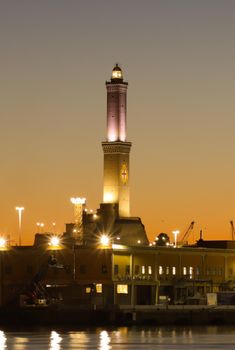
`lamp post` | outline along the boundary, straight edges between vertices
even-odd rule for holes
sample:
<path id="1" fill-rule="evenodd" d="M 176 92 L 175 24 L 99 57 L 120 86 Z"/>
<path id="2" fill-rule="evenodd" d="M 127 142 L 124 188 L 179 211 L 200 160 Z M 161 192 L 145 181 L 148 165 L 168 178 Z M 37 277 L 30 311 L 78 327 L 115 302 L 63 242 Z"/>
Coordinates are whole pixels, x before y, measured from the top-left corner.
<path id="1" fill-rule="evenodd" d="M 177 247 L 177 237 L 180 232 L 179 230 L 176 230 L 172 231 L 172 232 L 174 236 L 174 246 Z"/>
<path id="2" fill-rule="evenodd" d="M 52 224 L 52 233 L 55 234 L 56 223 L 54 221 Z"/>
<path id="3" fill-rule="evenodd" d="M 15 208 L 18 212 L 18 220 L 19 226 L 18 231 L 19 229 L 19 246 L 21 246 L 21 242 L 22 228 L 22 213 L 24 209 L 24 207 L 17 207 Z"/>

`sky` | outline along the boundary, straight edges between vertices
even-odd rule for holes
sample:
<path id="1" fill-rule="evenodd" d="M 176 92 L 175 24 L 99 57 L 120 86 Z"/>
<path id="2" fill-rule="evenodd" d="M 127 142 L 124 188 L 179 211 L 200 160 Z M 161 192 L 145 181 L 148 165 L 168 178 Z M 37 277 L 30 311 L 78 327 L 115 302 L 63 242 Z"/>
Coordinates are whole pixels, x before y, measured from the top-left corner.
<path id="1" fill-rule="evenodd" d="M 129 81 L 128 96 L 128 140 L 133 143 L 130 158 L 131 215 L 141 217 L 150 240 L 161 232 L 167 232 L 172 239 L 172 230 L 179 229 L 182 235 L 193 220 L 196 224 L 188 239 L 196 241 L 202 228 L 204 239 L 231 239 L 230 220 L 235 220 L 235 141 L 234 137 L 235 123 L 235 46 L 234 42 L 235 24 L 235 0 L 118 0 L 0 0 L 0 158 L 1 162 L 0 183 L 0 234 L 9 236 L 12 244 L 18 243 L 18 217 L 15 206 L 25 206 L 22 218 L 22 244 L 32 244 L 36 230 L 36 222 L 43 222 L 45 231 L 52 231 L 52 222 L 56 222 L 56 232 L 64 232 L 64 223 L 73 222 L 73 208 L 69 197 L 78 196 L 87 198 L 87 208 L 95 210 L 102 200 L 103 155 L 101 143 L 106 137 L 106 96 L 105 81 L 110 79 L 112 69 L 117 61 L 122 68 L 125 80 Z"/>

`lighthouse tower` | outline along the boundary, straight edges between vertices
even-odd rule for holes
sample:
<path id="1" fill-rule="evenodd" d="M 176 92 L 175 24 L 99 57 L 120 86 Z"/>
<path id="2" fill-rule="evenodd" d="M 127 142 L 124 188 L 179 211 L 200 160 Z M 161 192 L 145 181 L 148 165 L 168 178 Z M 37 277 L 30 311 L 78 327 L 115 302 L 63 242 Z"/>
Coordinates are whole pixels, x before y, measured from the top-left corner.
<path id="1" fill-rule="evenodd" d="M 129 156 L 131 147 L 131 143 L 126 141 L 126 112 L 127 108 L 126 104 L 128 83 L 123 80 L 123 74 L 121 68 L 116 64 L 112 71 L 111 80 L 106 82 L 107 94 L 107 136 L 106 141 L 102 143 L 104 155 L 103 195 L 103 203 L 116 204 L 118 207 L 118 213 L 120 217 L 130 217 L 130 205 L 129 182 Z"/>

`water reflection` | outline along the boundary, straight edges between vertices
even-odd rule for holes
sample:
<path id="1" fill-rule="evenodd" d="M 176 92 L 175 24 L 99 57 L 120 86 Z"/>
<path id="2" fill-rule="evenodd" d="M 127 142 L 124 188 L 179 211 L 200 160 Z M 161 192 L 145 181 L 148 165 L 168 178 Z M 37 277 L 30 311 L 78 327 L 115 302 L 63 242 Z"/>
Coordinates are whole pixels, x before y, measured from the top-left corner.
<path id="1" fill-rule="evenodd" d="M 2 350 L 6 348 L 7 347 L 6 344 L 7 339 L 4 332 L 2 331 L 0 331 L 0 350 Z"/>
<path id="2" fill-rule="evenodd" d="M 111 346 L 109 345 L 111 340 L 109 335 L 107 331 L 104 330 L 100 332 L 100 339 L 99 350 L 107 350 L 111 349 Z"/>
<path id="3" fill-rule="evenodd" d="M 75 332 L 73 332 L 69 334 L 69 342 L 72 348 L 79 344 L 83 344 L 84 347 L 90 341 L 89 334 L 89 333 L 82 331 L 80 332 L 73 333 Z"/>
<path id="4" fill-rule="evenodd" d="M 66 329 L 58 331 L 43 330 L 24 332 L 0 331 L 0 350 L 9 350 L 13 349 L 18 350 L 44 350 L 48 349 L 53 350 L 77 349 L 82 350 L 94 349 L 103 350 L 128 350 L 132 349 L 141 350 L 150 350 L 154 349 L 165 350 L 216 350 L 234 350 L 235 328 L 233 327 L 178 327 L 153 327 L 126 327 L 99 329 L 89 328 L 78 331 L 69 331 Z"/>
<path id="5" fill-rule="evenodd" d="M 62 342 L 62 338 L 56 331 L 52 331 L 51 333 L 50 340 L 50 350 L 60 350 L 61 348 L 60 343 Z"/>

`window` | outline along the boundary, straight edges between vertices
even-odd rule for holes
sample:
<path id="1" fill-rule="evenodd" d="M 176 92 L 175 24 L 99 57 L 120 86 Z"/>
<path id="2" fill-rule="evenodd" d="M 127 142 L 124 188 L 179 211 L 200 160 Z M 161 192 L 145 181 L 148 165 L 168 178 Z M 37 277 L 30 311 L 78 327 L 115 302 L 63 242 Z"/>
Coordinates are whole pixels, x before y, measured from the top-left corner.
<path id="1" fill-rule="evenodd" d="M 138 275 L 139 274 L 140 266 L 139 265 L 135 265 L 135 274 Z"/>
<path id="2" fill-rule="evenodd" d="M 141 266 L 141 273 L 144 274 L 145 274 L 145 266 L 143 266 L 145 265 Z"/>
<path id="3" fill-rule="evenodd" d="M 148 266 L 148 274 L 151 275 L 152 273 L 152 266 Z"/>
<path id="4" fill-rule="evenodd" d="M 103 274 L 107 273 L 107 265 L 103 264 L 102 265 L 102 273 L 105 273 Z"/>
<path id="5" fill-rule="evenodd" d="M 183 269 L 183 275 L 187 275 L 187 267 L 184 266 Z"/>
<path id="6" fill-rule="evenodd" d="M 102 293 L 102 284 L 96 284 L 96 293 Z"/>
<path id="7" fill-rule="evenodd" d="M 159 266 L 159 275 L 162 275 L 163 273 L 163 267 L 161 266 Z"/>
<path id="8" fill-rule="evenodd" d="M 200 275 L 200 270 L 198 266 L 195 268 L 195 273 L 197 276 Z"/>
<path id="9" fill-rule="evenodd" d="M 126 275 L 130 275 L 130 265 L 126 265 L 126 269 L 125 272 L 126 270 Z"/>
<path id="10" fill-rule="evenodd" d="M 79 269 L 81 274 L 85 274 L 86 272 L 86 266 L 84 265 L 80 265 Z"/>
<path id="11" fill-rule="evenodd" d="M 86 287 L 85 291 L 87 293 L 85 294 L 90 294 L 91 292 L 91 287 Z"/>
<path id="12" fill-rule="evenodd" d="M 193 267 L 189 267 L 189 271 L 190 279 L 192 279 L 193 275 Z"/>
<path id="13" fill-rule="evenodd" d="M 166 275 L 169 275 L 169 266 L 167 266 L 166 269 Z"/>
<path id="14" fill-rule="evenodd" d="M 119 269 L 118 265 L 114 265 L 114 275 L 118 275 Z"/>
<path id="15" fill-rule="evenodd" d="M 176 267 L 174 265 L 172 268 L 172 275 L 176 275 Z"/>
<path id="16" fill-rule="evenodd" d="M 128 294 L 128 285 L 126 284 L 118 284 L 117 287 L 117 294 Z"/>

